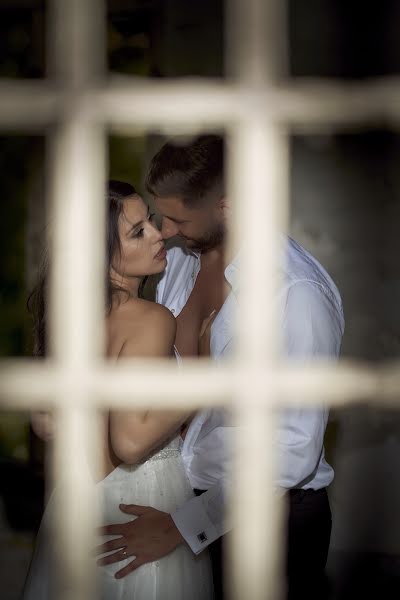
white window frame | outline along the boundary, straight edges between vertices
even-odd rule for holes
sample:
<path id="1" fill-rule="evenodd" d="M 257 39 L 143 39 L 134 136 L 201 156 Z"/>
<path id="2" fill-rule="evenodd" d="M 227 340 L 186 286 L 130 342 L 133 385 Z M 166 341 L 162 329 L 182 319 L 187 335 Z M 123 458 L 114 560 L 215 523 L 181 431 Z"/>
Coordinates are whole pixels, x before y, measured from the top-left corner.
<path id="1" fill-rule="evenodd" d="M 52 406 L 58 415 L 59 433 L 56 439 L 56 472 L 60 472 L 68 485 L 58 507 L 59 545 L 65 579 L 69 584 L 61 600 L 89 599 L 93 591 L 93 568 L 88 568 L 87 555 L 92 543 L 92 488 L 80 469 L 87 439 L 93 451 L 97 437 L 94 415 L 98 407 L 125 406 L 203 407 L 224 404 L 231 407 L 242 428 L 237 430 L 238 454 L 232 512 L 234 522 L 247 524 L 232 530 L 232 599 L 277 600 L 280 594 L 283 550 L 281 542 L 282 511 L 270 485 L 274 475 L 274 458 L 265 448 L 274 428 L 273 410 L 278 397 L 289 405 L 327 402 L 334 407 L 362 400 L 397 406 L 400 377 L 397 364 L 374 368 L 356 361 L 295 367 L 278 361 L 275 349 L 279 338 L 272 304 L 266 311 L 264 299 L 273 295 L 274 267 L 280 230 L 286 230 L 288 210 L 288 132 L 321 132 L 385 122 L 396 130 L 400 122 L 400 81 L 396 78 L 378 78 L 361 83 L 283 77 L 285 28 L 283 0 L 227 0 L 228 51 L 232 78 L 224 80 L 178 80 L 150 81 L 139 78 L 105 78 L 105 6 L 101 0 L 50 0 L 49 5 L 48 79 L 37 81 L 0 81 L 0 127 L 5 131 L 44 131 L 49 139 L 48 190 L 54 230 L 52 237 L 53 273 L 51 283 L 52 309 L 51 318 L 52 358 L 40 364 L 32 360 L 3 360 L 0 364 L 0 395 L 2 408 L 26 410 Z M 223 127 L 231 141 L 228 168 L 229 192 L 235 203 L 235 223 L 248 233 L 242 259 L 242 318 L 238 328 L 238 354 L 234 364 L 217 367 L 199 360 L 189 361 L 180 373 L 162 361 L 133 361 L 110 367 L 101 358 L 104 336 L 102 284 L 104 205 L 99 206 L 105 184 L 106 132 L 134 131 L 193 132 Z M 246 195 L 246 211 L 239 202 Z"/>

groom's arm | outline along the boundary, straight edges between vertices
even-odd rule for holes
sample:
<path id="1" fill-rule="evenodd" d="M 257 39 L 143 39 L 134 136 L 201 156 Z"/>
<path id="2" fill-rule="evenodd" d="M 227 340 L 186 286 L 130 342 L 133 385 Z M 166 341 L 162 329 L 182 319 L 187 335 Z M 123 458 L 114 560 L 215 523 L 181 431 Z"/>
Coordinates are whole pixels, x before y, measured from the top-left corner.
<path id="1" fill-rule="evenodd" d="M 287 294 L 283 319 L 283 340 L 287 360 L 304 365 L 318 359 L 333 361 L 338 360 L 344 327 L 343 314 L 341 308 L 320 285 L 313 282 L 301 281 L 291 286 Z M 328 417 L 328 409 L 322 404 L 318 407 L 291 407 L 282 411 L 274 442 L 279 468 L 275 483 L 277 491 L 300 487 L 312 476 L 319 463 L 323 446 L 325 430 Z"/>

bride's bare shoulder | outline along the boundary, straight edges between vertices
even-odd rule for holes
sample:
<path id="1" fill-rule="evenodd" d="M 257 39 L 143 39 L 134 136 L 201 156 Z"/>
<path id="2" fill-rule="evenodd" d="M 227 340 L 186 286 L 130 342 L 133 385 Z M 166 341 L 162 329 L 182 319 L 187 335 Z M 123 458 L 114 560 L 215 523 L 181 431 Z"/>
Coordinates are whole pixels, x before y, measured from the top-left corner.
<path id="1" fill-rule="evenodd" d="M 176 328 L 175 318 L 167 308 L 156 303 L 137 298 L 127 300 L 112 308 L 107 320 L 108 338 L 108 356 L 162 356 L 171 354 L 175 338 Z"/>

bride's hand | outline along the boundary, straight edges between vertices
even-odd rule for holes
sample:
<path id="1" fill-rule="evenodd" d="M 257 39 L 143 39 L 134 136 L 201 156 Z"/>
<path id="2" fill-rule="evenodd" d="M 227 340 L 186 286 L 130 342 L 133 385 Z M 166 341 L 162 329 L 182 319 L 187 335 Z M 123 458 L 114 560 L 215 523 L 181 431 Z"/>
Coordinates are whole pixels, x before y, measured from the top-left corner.
<path id="1" fill-rule="evenodd" d="M 203 320 L 200 330 L 199 337 L 198 348 L 198 352 L 200 356 L 210 356 L 210 346 L 211 328 L 218 312 L 214 309 L 208 317 Z"/>

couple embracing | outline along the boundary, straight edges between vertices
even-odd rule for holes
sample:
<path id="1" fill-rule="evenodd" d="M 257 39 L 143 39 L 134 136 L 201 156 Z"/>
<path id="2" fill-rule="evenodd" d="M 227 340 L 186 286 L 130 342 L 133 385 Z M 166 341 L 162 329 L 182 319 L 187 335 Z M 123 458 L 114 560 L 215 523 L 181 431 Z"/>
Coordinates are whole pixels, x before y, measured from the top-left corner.
<path id="1" fill-rule="evenodd" d="M 123 357 L 170 357 L 178 362 L 188 356 L 208 355 L 219 361 L 230 355 L 233 345 L 233 322 L 240 308 L 239 257 L 226 254 L 226 235 L 230 220 L 231 206 L 224 187 L 224 142 L 219 136 L 203 135 L 183 145 L 165 144 L 152 160 L 145 185 L 162 220 L 159 232 L 146 205 L 131 185 L 111 180 L 108 187 L 107 250 L 107 304 L 105 313 L 107 337 L 107 357 L 113 361 Z M 104 470 L 96 485 L 106 525 L 102 529 L 103 540 L 98 548 L 99 596 L 104 600 L 202 600 L 223 599 L 223 539 L 227 531 L 224 506 L 229 490 L 230 439 L 233 431 L 222 410 L 215 409 L 194 413 L 187 411 L 110 411 L 104 422 Z M 331 516 L 326 489 L 333 477 L 333 471 L 324 458 L 323 441 L 328 415 L 323 406 L 318 409 L 288 409 L 281 415 L 275 443 L 280 468 L 275 490 L 288 496 L 289 512 L 286 566 L 289 598 L 323 598 L 326 591 L 324 572 L 331 530 Z M 317 357 L 338 357 L 344 325 L 342 305 L 338 289 L 322 266 L 298 244 L 287 237 L 282 243 L 282 288 L 279 292 L 281 323 L 287 357 L 304 361 Z M 51 538 L 49 527 L 52 502 L 50 498 L 39 532 L 35 551 L 25 587 L 24 600 L 49 600 L 54 598 Z M 45 354 L 45 306 L 43 300 L 46 278 L 44 273 L 35 296 L 37 354 Z M 140 297 L 141 284 L 145 276 L 160 274 L 155 304 Z M 51 419 L 42 413 L 32 416 L 33 428 L 46 440 L 53 436 Z M 166 252 L 164 240 L 179 240 Z"/>

